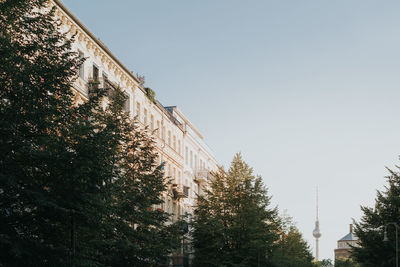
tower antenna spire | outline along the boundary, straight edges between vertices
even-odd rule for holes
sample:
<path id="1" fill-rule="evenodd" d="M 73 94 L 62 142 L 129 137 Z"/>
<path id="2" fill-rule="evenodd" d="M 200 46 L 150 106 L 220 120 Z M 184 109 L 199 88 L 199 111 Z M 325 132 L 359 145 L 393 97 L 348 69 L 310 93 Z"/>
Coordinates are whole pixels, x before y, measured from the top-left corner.
<path id="1" fill-rule="evenodd" d="M 318 221 L 319 217 L 318 214 L 319 216 L 319 211 L 318 202 L 319 198 L 318 197 L 318 184 L 316 187 L 316 220 Z"/>
<path id="2" fill-rule="evenodd" d="M 319 239 L 321 236 L 321 234 L 319 226 L 319 218 L 318 209 L 319 211 L 318 202 L 318 185 L 316 188 L 316 217 L 315 228 L 313 231 L 313 235 L 315 239 L 316 245 L 316 250 L 315 261 L 319 261 Z"/>

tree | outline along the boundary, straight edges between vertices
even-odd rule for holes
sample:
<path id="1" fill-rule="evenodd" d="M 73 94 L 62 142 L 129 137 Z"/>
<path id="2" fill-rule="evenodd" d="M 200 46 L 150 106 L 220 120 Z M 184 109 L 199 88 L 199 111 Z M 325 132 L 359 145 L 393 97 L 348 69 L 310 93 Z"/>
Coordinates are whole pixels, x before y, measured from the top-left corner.
<path id="1" fill-rule="evenodd" d="M 221 169 L 213 175 L 209 190 L 206 190 L 205 196 L 199 196 L 198 203 L 194 213 L 193 224 L 193 230 L 194 266 L 265 266 L 272 254 L 273 244 L 277 239 L 277 213 L 276 208 L 270 208 L 270 198 L 267 194 L 267 190 L 263 184 L 261 177 L 253 175 L 253 171 L 242 159 L 241 154 L 236 154 L 227 173 Z"/>
<path id="2" fill-rule="evenodd" d="M 0 150 L 0 227 L 1 231 L 0 246 L 1 252 L 0 261 L 6 265 L 29 266 L 57 265 L 62 267 L 68 260 L 69 249 L 68 236 L 69 214 L 70 210 L 68 189 L 72 178 L 66 174 L 70 166 L 72 152 L 68 150 L 67 137 L 71 130 L 70 126 L 74 119 L 73 96 L 71 85 L 79 63 L 74 53 L 70 52 L 71 42 L 59 30 L 57 23 L 53 18 L 53 10 L 43 11 L 45 1 L 40 0 L 24 1 L 0 1 Z"/>
<path id="3" fill-rule="evenodd" d="M 316 261 L 316 266 L 319 267 L 331 267 L 333 266 L 332 261 L 331 259 L 323 259 L 321 260 L 317 262 Z"/>
<path id="4" fill-rule="evenodd" d="M 106 215 L 107 227 L 113 226 L 113 232 L 106 228 L 106 235 L 111 241 L 107 246 L 112 253 L 105 265 L 120 266 L 157 266 L 165 263 L 169 255 L 179 244 L 179 224 L 166 224 L 170 216 L 165 212 L 155 209 L 155 206 L 162 203 L 162 193 L 167 191 L 168 178 L 164 176 L 163 166 L 158 163 L 158 156 L 153 138 L 148 130 L 140 130 L 136 122 L 131 120 L 128 113 L 124 111 L 125 94 L 118 87 L 112 92 L 111 103 L 103 115 L 103 120 L 99 120 L 105 127 L 106 138 L 111 144 L 112 150 L 113 171 L 110 177 L 110 213 Z"/>
<path id="5" fill-rule="evenodd" d="M 350 259 L 335 259 L 335 265 L 333 266 L 338 267 L 358 267 L 359 265 L 352 260 Z"/>
<path id="6" fill-rule="evenodd" d="M 363 206 L 361 208 L 363 215 L 360 222 L 355 224 L 355 233 L 358 237 L 360 247 L 353 248 L 352 257 L 362 266 L 395 266 L 396 248 L 395 240 L 396 240 L 394 225 L 389 225 L 387 228 L 388 239 L 391 241 L 383 242 L 385 224 L 386 225 L 391 222 L 400 223 L 400 178 L 399 167 L 396 167 L 397 172 L 389 169 L 388 168 L 389 174 L 386 178 L 388 184 L 383 191 L 377 191 L 377 195 L 374 208 Z"/>
<path id="7" fill-rule="evenodd" d="M 282 231 L 281 237 L 277 244 L 277 245 L 273 252 L 272 259 L 272 265 L 278 267 L 282 266 L 283 267 L 311 267 L 315 266 L 313 262 L 313 257 L 310 251 L 310 248 L 306 241 L 303 239 L 302 235 L 297 228 L 290 217 L 284 214 L 281 219 L 282 225 L 281 227 Z"/>
<path id="8" fill-rule="evenodd" d="M 177 231 L 174 225 L 165 225 L 169 215 L 152 209 L 161 202 L 161 192 L 166 191 L 166 179 L 158 163 L 154 143 L 149 133 L 139 129 L 123 110 L 124 95 L 117 87 L 112 95 L 106 95 L 110 88 L 100 88 L 94 82 L 89 87 L 89 100 L 81 105 L 74 104 L 74 93 L 71 89 L 80 63 L 77 54 L 71 51 L 71 44 L 74 40 L 62 33 L 53 15 L 55 9 L 47 9 L 44 0 L 6 0 L 0 2 L 0 198 L 0 265 L 13 266 L 64 266 L 68 265 L 87 266 L 155 266 L 165 260 L 177 241 Z M 111 101 L 105 111 L 102 104 L 105 96 Z"/>

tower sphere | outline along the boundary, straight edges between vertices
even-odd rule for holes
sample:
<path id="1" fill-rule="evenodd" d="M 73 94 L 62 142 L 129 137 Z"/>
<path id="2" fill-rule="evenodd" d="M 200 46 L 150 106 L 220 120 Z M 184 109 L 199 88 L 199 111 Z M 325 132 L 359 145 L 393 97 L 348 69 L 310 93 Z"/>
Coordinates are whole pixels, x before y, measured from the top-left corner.
<path id="1" fill-rule="evenodd" d="M 313 236 L 316 238 L 320 238 L 321 236 L 321 234 L 319 226 L 319 221 L 316 221 L 315 224 L 315 229 L 313 231 Z"/>
<path id="2" fill-rule="evenodd" d="M 320 238 L 321 237 L 321 233 L 319 229 L 314 229 L 313 232 L 313 236 L 316 238 Z"/>

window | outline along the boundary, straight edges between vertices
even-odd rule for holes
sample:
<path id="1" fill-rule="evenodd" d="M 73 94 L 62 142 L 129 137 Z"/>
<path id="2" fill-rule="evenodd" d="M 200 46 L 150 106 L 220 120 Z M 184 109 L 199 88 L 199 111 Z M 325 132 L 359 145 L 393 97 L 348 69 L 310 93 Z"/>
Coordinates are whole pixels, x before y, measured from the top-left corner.
<path id="1" fill-rule="evenodd" d="M 203 163 L 201 158 L 200 161 L 200 167 L 199 165 L 200 170 L 203 169 Z"/>
<path id="2" fill-rule="evenodd" d="M 165 211 L 167 210 L 166 205 L 166 201 L 167 201 L 165 196 L 163 196 L 162 199 L 162 205 L 161 203 L 162 207 L 162 210 Z"/>
<path id="3" fill-rule="evenodd" d="M 190 167 L 193 168 L 193 151 L 190 151 Z"/>
<path id="4" fill-rule="evenodd" d="M 177 183 L 176 178 L 176 169 L 174 166 L 173 171 L 173 178 L 175 181 L 175 183 Z"/>
<path id="5" fill-rule="evenodd" d="M 93 81 L 97 82 L 99 79 L 99 70 L 97 66 L 95 65 L 93 65 Z"/>
<path id="6" fill-rule="evenodd" d="M 84 53 L 80 51 L 78 51 L 79 55 L 79 63 L 80 61 L 79 68 L 79 77 L 82 79 L 84 79 Z"/>
<path id="7" fill-rule="evenodd" d="M 147 111 L 146 107 L 145 109 L 144 107 L 144 125 L 147 125 L 147 121 L 148 117 L 146 116 L 148 116 Z"/>
<path id="8" fill-rule="evenodd" d="M 115 89 L 112 84 L 108 79 L 108 77 L 107 73 L 103 72 L 102 73 L 102 84 L 103 88 L 106 88 L 106 94 L 108 98 L 112 98 L 115 92 Z"/>
<path id="9" fill-rule="evenodd" d="M 103 72 L 102 71 L 102 76 L 104 87 L 108 81 L 108 77 L 107 73 Z"/>
<path id="10" fill-rule="evenodd" d="M 181 176 L 181 172 L 179 170 L 178 173 L 178 183 L 181 184 L 182 184 Z"/>
<path id="11" fill-rule="evenodd" d="M 160 137 L 160 133 L 161 131 L 160 126 L 160 122 L 161 121 L 157 120 L 157 136 Z"/>
<path id="12" fill-rule="evenodd" d="M 165 142 L 165 126 L 162 126 L 162 138 Z"/>
<path id="13" fill-rule="evenodd" d="M 173 136 L 173 149 L 176 150 L 176 136 Z"/>
<path id="14" fill-rule="evenodd" d="M 182 141 L 178 140 L 178 154 L 181 155 L 181 142 Z"/>
<path id="15" fill-rule="evenodd" d="M 168 131 L 168 145 L 172 146 L 171 145 L 171 131 Z"/>
<path id="16" fill-rule="evenodd" d="M 197 155 L 195 155 L 194 160 L 195 171 L 196 169 L 197 171 Z"/>
<path id="17" fill-rule="evenodd" d="M 137 102 L 136 109 L 136 115 L 138 120 L 140 121 L 140 110 L 141 106 L 139 102 Z"/>
<path id="18" fill-rule="evenodd" d="M 130 98 L 129 94 L 125 92 L 124 94 L 125 96 L 124 108 L 125 112 L 129 113 L 130 111 Z"/>
<path id="19" fill-rule="evenodd" d="M 175 202 L 173 202 L 172 205 L 173 205 L 172 212 L 174 215 L 178 214 L 177 213 L 177 206 Z M 173 217 L 175 218 L 176 216 Z"/>
<path id="20" fill-rule="evenodd" d="M 188 148 L 186 145 L 185 150 L 185 163 L 187 166 L 188 162 L 188 156 L 189 158 L 188 152 Z"/>
<path id="21" fill-rule="evenodd" d="M 151 115 L 150 120 L 150 128 L 152 132 L 154 129 L 154 117 L 155 116 Z"/>

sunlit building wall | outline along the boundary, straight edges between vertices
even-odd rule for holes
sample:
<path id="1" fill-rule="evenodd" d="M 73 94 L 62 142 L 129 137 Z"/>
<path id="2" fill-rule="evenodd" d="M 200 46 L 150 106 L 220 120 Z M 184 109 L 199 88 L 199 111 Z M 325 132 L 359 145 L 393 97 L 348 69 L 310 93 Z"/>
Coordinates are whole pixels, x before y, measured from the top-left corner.
<path id="1" fill-rule="evenodd" d="M 156 140 L 160 163 L 164 164 L 165 175 L 169 177 L 171 181 L 168 191 L 163 194 L 163 204 L 153 208 L 163 210 L 173 215 L 173 220 L 186 213 L 191 214 L 198 194 L 202 194 L 209 177 L 209 172 L 217 169 L 217 164 L 210 150 L 204 142 L 201 134 L 183 114 L 175 107 L 166 108 L 155 99 L 152 91 L 145 88 L 141 77 L 137 77 L 120 62 L 105 45 L 95 36 L 59 1 L 55 0 L 50 4 L 57 6 L 56 15 L 61 21 L 63 31 L 67 32 L 69 36 L 75 35 L 75 41 L 72 47 L 74 51 L 78 52 L 80 57 L 86 59 L 79 69 L 79 76 L 74 85 L 75 97 L 75 103 L 81 103 L 88 99 L 88 81 L 98 81 L 100 86 L 119 87 L 124 91 L 127 97 L 125 107 L 132 119 L 136 118 L 141 128 L 147 127 Z"/>

